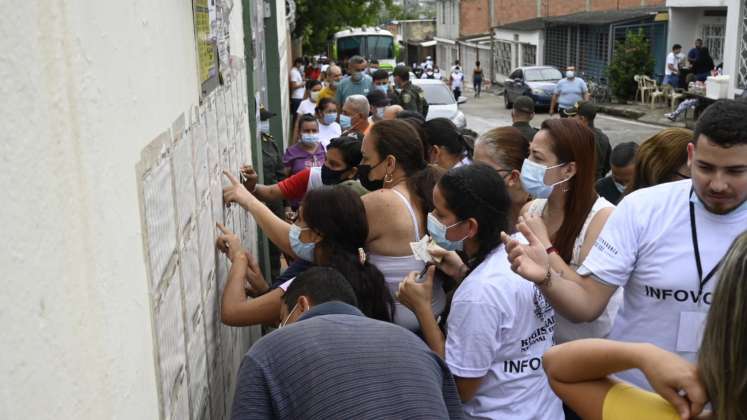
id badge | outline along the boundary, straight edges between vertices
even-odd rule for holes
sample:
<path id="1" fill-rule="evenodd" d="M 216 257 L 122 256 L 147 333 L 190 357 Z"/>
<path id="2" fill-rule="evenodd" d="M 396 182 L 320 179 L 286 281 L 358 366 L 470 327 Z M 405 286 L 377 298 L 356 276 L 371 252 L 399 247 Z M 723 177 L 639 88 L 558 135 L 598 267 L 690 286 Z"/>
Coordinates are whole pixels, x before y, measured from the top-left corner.
<path id="1" fill-rule="evenodd" d="M 707 312 L 698 312 L 686 311 L 680 313 L 680 317 L 677 340 L 676 351 L 681 352 L 698 352 L 702 338 L 705 321 L 707 316 Z"/>

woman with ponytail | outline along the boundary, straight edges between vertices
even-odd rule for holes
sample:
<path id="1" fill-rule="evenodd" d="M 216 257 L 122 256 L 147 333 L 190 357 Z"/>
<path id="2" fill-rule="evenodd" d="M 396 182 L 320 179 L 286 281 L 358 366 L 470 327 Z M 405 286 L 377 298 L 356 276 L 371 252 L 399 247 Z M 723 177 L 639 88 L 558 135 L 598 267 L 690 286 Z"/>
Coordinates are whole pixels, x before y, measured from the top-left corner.
<path id="1" fill-rule="evenodd" d="M 401 279 L 411 271 L 421 271 L 425 264 L 414 257 L 409 243 L 419 241 L 426 231 L 426 214 L 433 209 L 432 190 L 442 171 L 436 167 L 428 165 L 424 158 L 422 142 L 416 130 L 405 121 L 396 119 L 377 122 L 363 140 L 361 163 L 358 167 L 359 180 L 363 186 L 372 192 L 362 197 L 368 219 L 368 239 L 366 245 L 370 260 L 384 275 L 388 288 L 393 296 Z M 413 312 L 395 301 L 394 322 L 413 331 L 419 330 L 419 323 Z M 440 281 L 433 285 L 432 306 L 434 316 L 439 317 L 446 305 L 445 294 Z"/>
<path id="2" fill-rule="evenodd" d="M 393 314 L 393 300 L 380 271 L 368 261 L 363 248 L 369 235 L 365 208 L 358 194 L 345 186 L 323 187 L 308 191 L 301 204 L 298 218 L 292 225 L 279 218 L 232 176 L 227 174 L 232 184 L 224 190 L 224 203 L 236 202 L 251 213 L 258 225 L 272 242 L 284 252 L 319 266 L 332 267 L 341 273 L 350 283 L 356 294 L 359 309 L 370 318 L 391 322 Z M 282 298 L 291 280 L 270 291 L 256 264 L 252 262 L 236 236 L 224 229 L 224 234 L 217 239 L 217 247 L 228 255 L 232 262 L 228 283 L 225 288 L 221 302 L 221 316 L 223 323 L 233 326 L 264 325 L 274 325 L 278 323 Z M 246 278 L 249 282 L 254 299 L 248 300 L 244 288 Z"/>
<path id="3" fill-rule="evenodd" d="M 426 149 L 426 154 L 430 163 L 435 164 L 447 170 L 456 167 L 471 163 L 473 152 L 473 146 L 466 138 L 462 131 L 457 128 L 452 121 L 446 118 L 436 118 L 425 122 L 424 127 L 426 136 L 424 142 Z"/>
<path id="4" fill-rule="evenodd" d="M 529 284 L 511 270 L 501 235 L 507 230 L 511 207 L 511 199 L 501 175 L 491 167 L 481 163 L 449 169 L 432 192 L 435 208 L 428 216 L 428 233 L 444 249 L 461 250 L 467 259 L 459 271 L 467 275 L 456 290 L 450 305 L 445 338 L 435 321 L 430 305 L 434 268 L 430 268 L 421 283 L 417 272 L 411 273 L 399 286 L 398 299 L 416 313 L 424 339 L 432 350 L 442 357 L 455 377 L 466 418 L 518 419 L 558 419 L 563 417 L 561 401 L 552 393 L 542 368 L 542 354 L 552 345 L 555 322 L 554 311 L 534 284 Z"/>

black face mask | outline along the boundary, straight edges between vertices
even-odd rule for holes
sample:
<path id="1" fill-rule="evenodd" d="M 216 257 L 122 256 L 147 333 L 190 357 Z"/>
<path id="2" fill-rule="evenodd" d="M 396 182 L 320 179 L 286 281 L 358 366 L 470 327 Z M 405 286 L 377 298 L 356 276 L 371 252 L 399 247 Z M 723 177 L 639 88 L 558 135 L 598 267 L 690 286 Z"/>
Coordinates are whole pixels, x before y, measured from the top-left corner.
<path id="1" fill-rule="evenodd" d="M 337 170 L 333 170 L 326 166 L 327 165 L 322 165 L 321 172 L 321 180 L 324 185 L 334 185 L 338 184 L 343 181 L 342 178 L 343 173 L 349 169 Z"/>
<path id="2" fill-rule="evenodd" d="M 370 191 L 374 191 L 378 190 L 382 188 L 384 183 L 383 179 L 379 180 L 370 180 L 369 177 L 371 171 L 385 161 L 383 160 L 377 164 L 373 166 L 369 165 L 359 165 L 357 170 L 358 176 L 360 182 L 363 187 Z"/>

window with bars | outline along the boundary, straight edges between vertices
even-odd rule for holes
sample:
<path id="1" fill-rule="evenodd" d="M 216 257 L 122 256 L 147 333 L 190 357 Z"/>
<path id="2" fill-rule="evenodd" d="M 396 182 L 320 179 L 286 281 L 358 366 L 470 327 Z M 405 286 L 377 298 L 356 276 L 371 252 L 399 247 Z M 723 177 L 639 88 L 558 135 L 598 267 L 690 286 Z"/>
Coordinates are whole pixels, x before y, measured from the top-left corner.
<path id="1" fill-rule="evenodd" d="M 537 46 L 530 44 L 522 44 L 522 57 L 521 61 L 522 65 L 527 66 L 531 66 L 536 64 L 536 52 Z"/>
<path id="2" fill-rule="evenodd" d="M 705 24 L 702 28 L 702 33 L 701 37 L 703 40 L 704 46 L 708 48 L 711 56 L 716 64 L 720 63 L 723 59 L 723 53 L 725 30 L 725 24 Z"/>
<path id="3" fill-rule="evenodd" d="M 495 63 L 495 72 L 504 75 L 508 75 L 511 71 L 512 46 L 510 42 L 495 41 L 494 59 Z"/>

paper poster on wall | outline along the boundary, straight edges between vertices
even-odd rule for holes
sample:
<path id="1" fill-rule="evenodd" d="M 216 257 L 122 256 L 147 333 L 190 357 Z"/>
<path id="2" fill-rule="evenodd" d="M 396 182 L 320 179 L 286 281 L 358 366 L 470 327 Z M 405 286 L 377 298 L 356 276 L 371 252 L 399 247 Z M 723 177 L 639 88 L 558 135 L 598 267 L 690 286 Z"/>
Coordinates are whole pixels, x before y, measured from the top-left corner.
<path id="1" fill-rule="evenodd" d="M 200 124 L 193 128 L 194 163 L 195 173 L 195 180 L 196 196 L 199 203 L 203 200 L 207 192 L 209 186 L 208 151 L 208 145 L 206 136 L 206 132 L 204 124 Z M 205 117 L 203 114 L 199 121 L 204 121 Z"/>
<path id="2" fill-rule="evenodd" d="M 194 333 L 188 342 L 188 346 L 189 386 L 189 393 L 195 419 L 201 419 L 206 417 L 199 415 L 205 411 L 208 403 L 207 398 L 208 389 L 207 368 L 207 361 L 205 349 L 205 330 L 203 320 L 200 318 L 195 327 Z"/>
<path id="3" fill-rule="evenodd" d="M 185 378 L 186 373 L 185 368 L 186 363 L 184 333 L 184 327 L 182 315 L 182 303 L 180 289 L 179 271 L 175 271 L 173 276 L 169 280 L 156 312 L 157 329 L 160 375 L 165 414 L 165 418 L 172 418 L 172 413 L 175 409 L 174 403 L 177 398 L 176 394 Z"/>
<path id="4" fill-rule="evenodd" d="M 178 140 L 174 147 L 172 155 L 172 160 L 174 171 L 174 177 L 176 189 L 176 205 L 178 220 L 178 226 L 180 230 L 184 228 L 191 218 L 196 206 L 196 199 L 194 175 L 194 170 L 192 162 L 192 137 L 191 132 L 186 132 L 184 136 Z"/>
<path id="5" fill-rule="evenodd" d="M 180 265 L 185 301 L 185 312 L 188 325 L 190 320 L 194 317 L 195 312 L 199 309 L 202 302 L 202 285 L 200 275 L 200 266 L 198 254 L 197 231 L 193 228 L 189 233 L 180 252 Z"/>
<path id="6" fill-rule="evenodd" d="M 172 192 L 171 166 L 168 159 L 164 159 L 143 178 L 143 187 L 145 214 L 145 222 L 148 235 L 148 251 L 151 273 L 152 285 L 155 290 L 161 280 L 171 257 L 176 249 L 176 224 L 174 210 L 174 198 Z"/>
<path id="7" fill-rule="evenodd" d="M 210 287 L 209 279 L 215 265 L 215 236 L 216 232 L 211 214 L 211 210 L 209 206 L 205 205 L 200 208 L 198 215 L 198 221 L 199 251 L 201 267 L 200 280 L 202 284 L 203 295 L 206 295 Z"/>
<path id="8" fill-rule="evenodd" d="M 193 7 L 196 43 L 201 92 L 201 96 L 206 96 L 219 85 L 218 74 L 217 31 L 217 16 L 215 4 L 215 0 L 193 0 Z"/>

